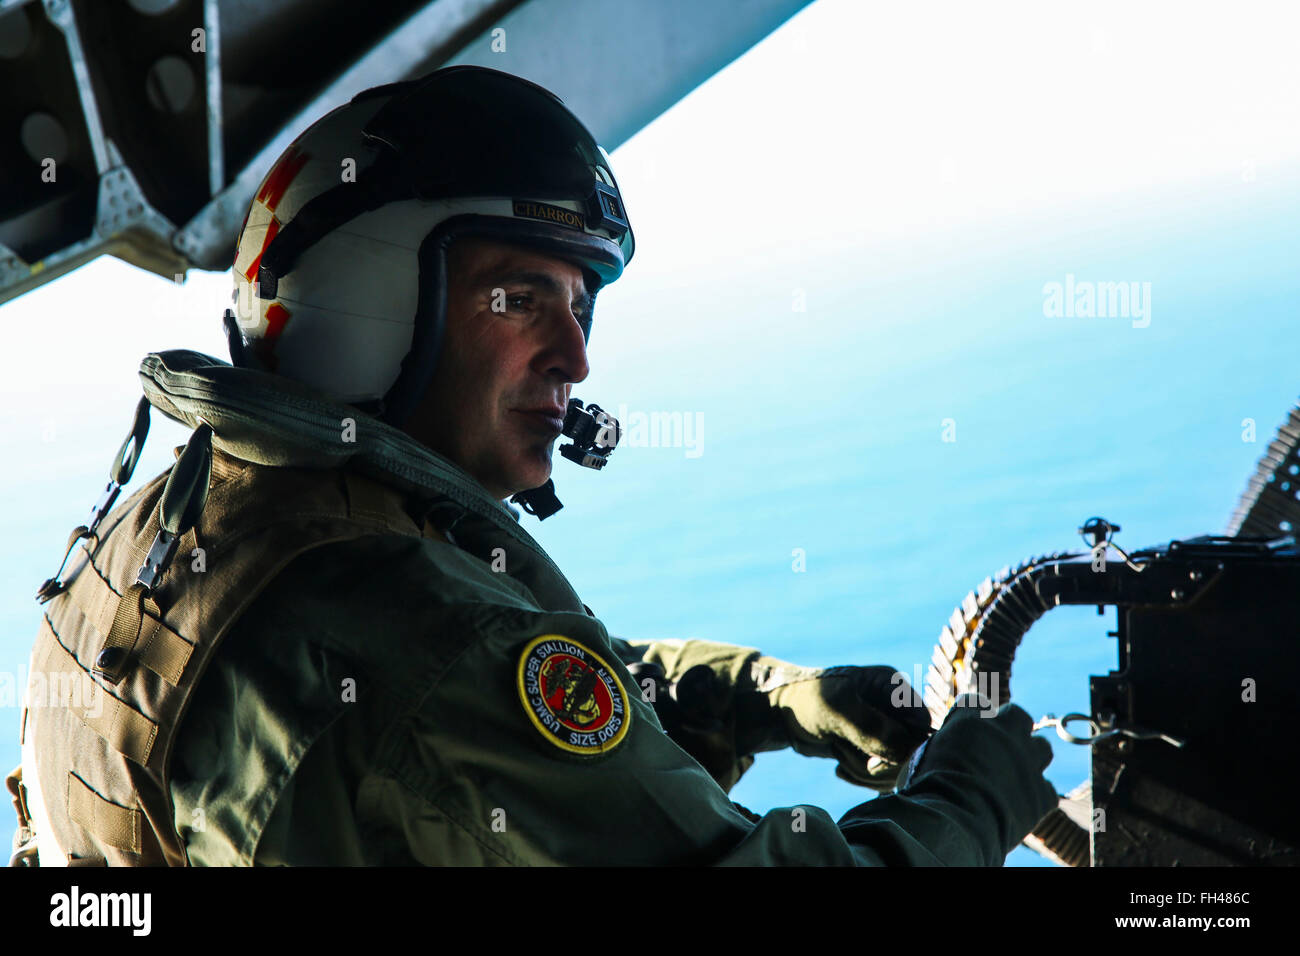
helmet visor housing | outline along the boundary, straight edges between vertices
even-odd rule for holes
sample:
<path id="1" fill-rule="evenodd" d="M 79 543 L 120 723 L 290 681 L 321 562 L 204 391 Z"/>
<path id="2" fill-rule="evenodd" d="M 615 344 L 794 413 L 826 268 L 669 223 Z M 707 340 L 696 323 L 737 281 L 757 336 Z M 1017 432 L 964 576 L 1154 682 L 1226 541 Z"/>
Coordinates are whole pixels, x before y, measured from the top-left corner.
<path id="1" fill-rule="evenodd" d="M 509 74 L 474 67 L 453 67 L 430 75 L 394 97 L 366 123 L 365 136 L 388 148 L 401 198 L 432 200 L 493 195 L 512 199 L 512 219 L 556 225 L 598 241 L 592 246 L 606 246 L 590 265 L 605 284 L 616 279 L 634 253 L 634 239 L 607 155 L 580 121 L 548 90 Z M 563 201 L 564 205 L 553 205 L 545 200 Z"/>

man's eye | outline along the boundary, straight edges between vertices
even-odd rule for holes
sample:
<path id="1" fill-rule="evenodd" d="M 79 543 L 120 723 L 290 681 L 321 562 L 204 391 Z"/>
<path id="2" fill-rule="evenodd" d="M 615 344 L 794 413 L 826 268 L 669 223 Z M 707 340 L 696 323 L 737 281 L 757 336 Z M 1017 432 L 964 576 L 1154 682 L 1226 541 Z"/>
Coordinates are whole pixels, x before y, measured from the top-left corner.
<path id="1" fill-rule="evenodd" d="M 533 297 L 528 294 L 518 294 L 514 295 L 507 295 L 506 300 L 507 306 L 512 309 L 526 309 L 531 307 L 533 302 Z"/>

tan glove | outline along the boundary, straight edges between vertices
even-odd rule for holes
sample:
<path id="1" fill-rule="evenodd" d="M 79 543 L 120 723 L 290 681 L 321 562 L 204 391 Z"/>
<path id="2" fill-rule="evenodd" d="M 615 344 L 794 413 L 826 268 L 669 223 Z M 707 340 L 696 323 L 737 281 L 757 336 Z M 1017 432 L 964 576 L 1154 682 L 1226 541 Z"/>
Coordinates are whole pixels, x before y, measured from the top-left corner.
<path id="1" fill-rule="evenodd" d="M 836 775 L 849 782 L 881 791 L 892 790 L 901 770 L 913 752 L 931 734 L 930 715 L 902 674 L 884 666 L 845 666 L 817 669 L 796 667 L 767 657 L 755 664 L 756 689 L 765 694 L 790 747 L 802 755 L 836 759 Z"/>
<path id="2" fill-rule="evenodd" d="M 836 759 L 838 777 L 880 791 L 892 789 L 902 765 L 930 731 L 929 715 L 902 675 L 887 667 L 803 668 L 759 653 L 754 649 L 697 641 L 649 644 L 644 660 L 628 665 L 638 683 L 650 678 L 659 689 L 654 708 L 668 735 L 708 771 L 727 792 L 753 763 L 755 753 L 792 747 L 801 754 Z"/>

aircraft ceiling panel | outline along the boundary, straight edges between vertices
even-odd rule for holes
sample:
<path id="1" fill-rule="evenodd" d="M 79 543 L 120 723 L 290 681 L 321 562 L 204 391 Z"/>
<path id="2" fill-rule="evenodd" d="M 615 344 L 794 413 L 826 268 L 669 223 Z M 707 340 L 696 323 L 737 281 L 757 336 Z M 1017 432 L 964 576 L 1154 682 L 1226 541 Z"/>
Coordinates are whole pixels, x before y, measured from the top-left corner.
<path id="1" fill-rule="evenodd" d="M 235 239 L 253 193 L 272 160 L 316 118 L 368 87 L 424 74 L 445 64 L 472 63 L 516 73 L 557 92 L 610 151 L 807 4 L 808 0 L 497 0 L 393 0 L 359 7 L 353 0 L 0 0 L 0 189 L 0 304 L 106 253 L 171 279 L 193 268 L 224 271 L 232 260 Z"/>

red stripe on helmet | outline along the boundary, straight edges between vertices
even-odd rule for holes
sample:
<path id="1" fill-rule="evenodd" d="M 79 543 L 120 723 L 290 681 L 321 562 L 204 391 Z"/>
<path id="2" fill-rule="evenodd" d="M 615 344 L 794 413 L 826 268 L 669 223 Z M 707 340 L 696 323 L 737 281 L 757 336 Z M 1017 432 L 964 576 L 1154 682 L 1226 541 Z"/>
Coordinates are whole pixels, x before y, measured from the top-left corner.
<path id="1" fill-rule="evenodd" d="M 291 313 L 277 301 L 269 306 L 265 314 L 267 328 L 263 336 L 254 340 L 250 344 L 263 367 L 272 372 L 277 370 L 278 361 L 275 355 L 275 346 Z"/>
<path id="2" fill-rule="evenodd" d="M 280 226 L 279 220 L 273 216 L 267 227 L 261 248 L 257 254 L 242 273 L 246 281 L 253 282 L 257 274 L 261 260 L 266 250 L 277 234 Z"/>
<path id="3" fill-rule="evenodd" d="M 264 339 L 272 343 L 278 339 L 291 313 L 281 303 L 277 302 L 268 307 L 266 314 L 267 328 Z"/>
<path id="4" fill-rule="evenodd" d="M 308 161 L 309 155 L 292 146 L 280 159 L 271 170 L 256 197 L 273 213 L 293 180 Z"/>

